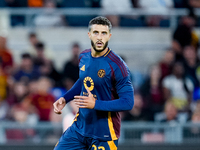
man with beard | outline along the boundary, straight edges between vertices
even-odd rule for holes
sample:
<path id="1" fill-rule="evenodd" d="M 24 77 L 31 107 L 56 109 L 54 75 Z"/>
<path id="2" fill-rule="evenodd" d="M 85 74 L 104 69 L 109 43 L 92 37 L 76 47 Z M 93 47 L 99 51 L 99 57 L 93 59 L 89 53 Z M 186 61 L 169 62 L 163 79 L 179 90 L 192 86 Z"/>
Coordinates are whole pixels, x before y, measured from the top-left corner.
<path id="1" fill-rule="evenodd" d="M 130 79 L 130 72 L 127 66 L 123 60 L 108 47 L 108 42 L 111 36 L 111 31 L 112 25 L 108 19 L 100 16 L 93 19 L 89 22 L 89 30 L 88 35 L 91 41 L 91 49 L 88 49 L 82 52 L 79 57 L 79 67 L 80 69 L 78 81 L 74 84 L 72 88 L 54 103 L 54 110 L 56 114 L 61 114 L 64 107 L 69 101 L 73 100 L 79 108 L 79 111 L 76 116 L 73 123 L 63 134 L 53 150 L 71 149 L 69 150 L 117 150 L 119 135 L 120 137 L 120 117 L 119 112 L 124 111 L 131 110 L 134 104 L 133 93 L 133 88 Z"/>

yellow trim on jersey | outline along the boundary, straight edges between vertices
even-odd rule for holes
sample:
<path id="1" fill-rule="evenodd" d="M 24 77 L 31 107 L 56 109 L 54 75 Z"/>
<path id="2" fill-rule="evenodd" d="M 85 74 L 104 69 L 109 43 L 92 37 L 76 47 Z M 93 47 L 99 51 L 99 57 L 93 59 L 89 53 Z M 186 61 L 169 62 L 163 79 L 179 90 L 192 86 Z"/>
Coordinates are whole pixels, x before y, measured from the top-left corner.
<path id="1" fill-rule="evenodd" d="M 79 113 L 77 113 L 72 123 L 73 124 L 76 120 L 77 122 L 77 118 L 79 115 Z"/>
<path id="2" fill-rule="evenodd" d="M 115 141 L 109 141 L 106 143 L 108 143 L 110 150 L 117 150 L 117 148 L 114 142 Z"/>
<path id="3" fill-rule="evenodd" d="M 108 52 L 103 56 L 105 57 L 109 54 L 110 50 L 109 48 Z"/>
<path id="4" fill-rule="evenodd" d="M 59 141 L 58 141 L 55 146 L 56 147 L 58 145 Z"/>
<path id="5" fill-rule="evenodd" d="M 118 139 L 115 133 L 113 126 L 113 124 L 111 116 L 111 112 L 108 112 L 108 124 L 111 136 L 112 140 L 117 140 Z"/>

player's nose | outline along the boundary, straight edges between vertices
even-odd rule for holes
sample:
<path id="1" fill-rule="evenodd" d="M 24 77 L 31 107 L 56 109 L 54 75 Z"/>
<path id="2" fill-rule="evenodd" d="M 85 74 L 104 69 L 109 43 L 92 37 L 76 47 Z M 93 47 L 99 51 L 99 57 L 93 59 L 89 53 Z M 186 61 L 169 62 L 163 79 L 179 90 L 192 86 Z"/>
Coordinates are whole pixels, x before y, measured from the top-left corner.
<path id="1" fill-rule="evenodd" d="M 102 40 L 102 36 L 103 35 L 99 34 L 98 33 L 97 40 Z"/>

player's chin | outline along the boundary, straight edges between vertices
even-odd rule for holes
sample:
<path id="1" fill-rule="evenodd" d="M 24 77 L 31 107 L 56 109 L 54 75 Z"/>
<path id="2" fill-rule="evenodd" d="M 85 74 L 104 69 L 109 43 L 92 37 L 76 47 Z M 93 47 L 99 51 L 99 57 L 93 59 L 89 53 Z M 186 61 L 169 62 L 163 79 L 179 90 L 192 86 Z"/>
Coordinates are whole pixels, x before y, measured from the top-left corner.
<path id="1" fill-rule="evenodd" d="M 103 49 L 103 47 L 96 47 L 96 51 L 97 51 L 101 52 Z"/>

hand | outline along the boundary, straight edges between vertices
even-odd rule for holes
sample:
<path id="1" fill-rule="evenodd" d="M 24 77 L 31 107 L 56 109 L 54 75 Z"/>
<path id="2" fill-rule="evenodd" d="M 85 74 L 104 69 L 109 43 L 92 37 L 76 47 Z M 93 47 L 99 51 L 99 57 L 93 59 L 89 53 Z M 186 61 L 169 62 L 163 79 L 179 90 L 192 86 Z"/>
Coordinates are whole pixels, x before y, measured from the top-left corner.
<path id="1" fill-rule="evenodd" d="M 60 98 L 55 102 L 54 101 L 53 107 L 54 105 L 54 112 L 57 114 L 62 114 L 62 111 L 61 110 L 65 107 L 66 103 L 65 99 L 62 97 Z"/>
<path id="2" fill-rule="evenodd" d="M 87 96 L 74 96 L 74 101 L 76 105 L 80 108 L 86 108 L 93 109 L 95 106 L 95 101 L 96 101 L 94 97 L 93 96 L 93 95 L 89 90 L 88 88 L 86 89 L 89 95 Z"/>

